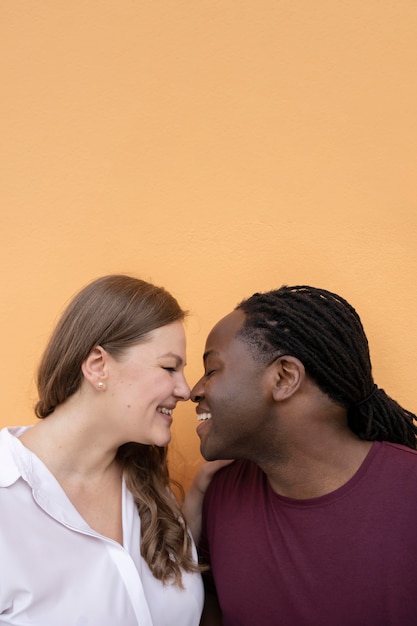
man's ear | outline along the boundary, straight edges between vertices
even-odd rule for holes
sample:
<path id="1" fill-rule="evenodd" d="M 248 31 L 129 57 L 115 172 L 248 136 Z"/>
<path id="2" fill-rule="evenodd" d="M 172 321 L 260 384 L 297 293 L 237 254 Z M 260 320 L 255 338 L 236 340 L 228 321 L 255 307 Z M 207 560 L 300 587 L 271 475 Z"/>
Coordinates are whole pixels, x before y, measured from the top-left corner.
<path id="1" fill-rule="evenodd" d="M 288 355 L 284 355 L 279 357 L 270 365 L 272 378 L 272 394 L 275 401 L 280 401 L 285 400 L 292 396 L 299 388 L 305 379 L 305 369 L 303 363 L 295 357 Z"/>
<path id="2" fill-rule="evenodd" d="M 100 346 L 96 346 L 91 351 L 82 364 L 82 371 L 84 378 L 96 388 L 102 388 L 107 375 L 107 352 Z"/>

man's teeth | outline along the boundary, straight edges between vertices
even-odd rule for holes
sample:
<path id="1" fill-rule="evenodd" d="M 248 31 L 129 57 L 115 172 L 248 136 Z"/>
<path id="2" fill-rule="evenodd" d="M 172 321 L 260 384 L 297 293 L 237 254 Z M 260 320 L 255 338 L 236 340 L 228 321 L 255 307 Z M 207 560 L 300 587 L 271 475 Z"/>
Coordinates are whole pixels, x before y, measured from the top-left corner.
<path id="1" fill-rule="evenodd" d="M 211 419 L 211 413 L 201 413 L 203 414 L 199 414 L 197 418 L 199 422 L 200 421 L 207 420 L 207 419 Z"/>
<path id="2" fill-rule="evenodd" d="M 172 409 L 168 409 L 164 407 L 159 407 L 158 410 L 160 412 L 167 415 L 171 416 L 172 414 Z"/>

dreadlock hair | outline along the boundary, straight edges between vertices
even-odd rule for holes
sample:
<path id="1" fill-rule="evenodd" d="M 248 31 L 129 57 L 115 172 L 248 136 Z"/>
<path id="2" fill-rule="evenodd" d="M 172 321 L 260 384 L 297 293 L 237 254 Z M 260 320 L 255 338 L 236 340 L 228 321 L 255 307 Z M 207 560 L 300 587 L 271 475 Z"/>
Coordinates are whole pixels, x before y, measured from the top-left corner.
<path id="1" fill-rule="evenodd" d="M 364 440 L 383 440 L 401 444 L 416 449 L 417 428 L 415 422 L 416 416 L 402 407 L 374 384 L 368 342 L 359 316 L 353 307 L 341 297 L 326 290 L 305 286 L 284 286 L 277 290 L 254 294 L 235 308 L 243 311 L 246 317 L 238 336 L 247 344 L 255 358 L 265 363 L 278 356 L 286 354 L 296 357 L 303 363 L 306 372 L 333 401 L 346 408 L 349 428 Z"/>
<path id="2" fill-rule="evenodd" d="M 129 347 L 149 340 L 150 333 L 155 329 L 185 318 L 186 312 L 181 309 L 176 299 L 163 288 L 131 276 L 114 274 L 99 278 L 84 287 L 72 300 L 62 315 L 48 343 L 38 368 L 37 383 L 39 399 L 35 407 L 36 416 L 46 418 L 60 405 L 77 392 L 82 383 L 82 364 L 94 347 L 99 345 L 116 359 L 120 359 Z M 117 458 L 123 470 L 127 486 L 133 495 L 141 520 L 141 533 L 140 550 L 153 575 L 164 583 L 172 583 L 182 588 L 182 571 L 191 572 L 201 571 L 192 555 L 192 542 L 171 486 L 175 485 L 183 496 L 180 486 L 169 477 L 166 447 L 127 442 L 118 449 Z"/>

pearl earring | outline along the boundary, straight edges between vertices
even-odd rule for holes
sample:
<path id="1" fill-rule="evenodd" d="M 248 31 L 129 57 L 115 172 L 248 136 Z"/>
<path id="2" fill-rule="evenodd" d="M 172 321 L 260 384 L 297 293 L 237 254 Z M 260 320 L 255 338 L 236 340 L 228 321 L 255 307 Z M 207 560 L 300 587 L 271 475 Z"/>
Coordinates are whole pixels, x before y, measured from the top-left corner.
<path id="1" fill-rule="evenodd" d="M 97 387 L 101 390 L 104 390 L 105 385 L 104 384 L 104 383 L 100 381 L 97 386 L 99 386 Z"/>

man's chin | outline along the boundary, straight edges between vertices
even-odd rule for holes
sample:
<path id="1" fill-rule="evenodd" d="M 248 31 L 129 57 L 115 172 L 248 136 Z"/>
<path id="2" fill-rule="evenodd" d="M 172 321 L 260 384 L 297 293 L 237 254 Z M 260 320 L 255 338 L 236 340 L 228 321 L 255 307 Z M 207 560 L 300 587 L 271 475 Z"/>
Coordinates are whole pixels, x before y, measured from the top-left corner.
<path id="1" fill-rule="evenodd" d="M 207 446 L 205 441 L 201 441 L 200 444 L 200 452 L 203 458 L 207 461 L 215 460 L 216 459 L 212 457 L 209 447 Z"/>
<path id="2" fill-rule="evenodd" d="M 200 450 L 201 454 L 206 461 L 213 461 L 226 458 L 222 455 L 220 450 L 212 450 L 208 444 L 207 446 L 205 442 L 200 444 Z"/>

